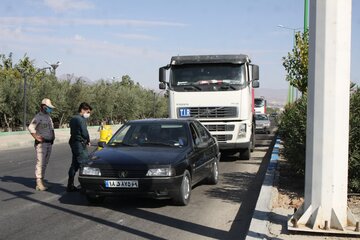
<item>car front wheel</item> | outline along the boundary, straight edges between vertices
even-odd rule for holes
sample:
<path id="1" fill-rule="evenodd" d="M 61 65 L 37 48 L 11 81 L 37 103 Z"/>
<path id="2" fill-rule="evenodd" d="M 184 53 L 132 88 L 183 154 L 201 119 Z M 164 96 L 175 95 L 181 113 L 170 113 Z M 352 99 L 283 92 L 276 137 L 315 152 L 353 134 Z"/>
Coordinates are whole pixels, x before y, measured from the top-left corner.
<path id="1" fill-rule="evenodd" d="M 190 198 L 191 194 L 191 178 L 190 174 L 188 170 L 185 170 L 183 176 L 182 181 L 174 197 L 173 196 L 173 201 L 176 205 L 185 206 L 189 203 Z"/>
<path id="2" fill-rule="evenodd" d="M 211 171 L 211 175 L 208 178 L 208 183 L 214 185 L 216 185 L 218 182 L 219 175 L 218 160 L 216 159 L 213 163 Z"/>

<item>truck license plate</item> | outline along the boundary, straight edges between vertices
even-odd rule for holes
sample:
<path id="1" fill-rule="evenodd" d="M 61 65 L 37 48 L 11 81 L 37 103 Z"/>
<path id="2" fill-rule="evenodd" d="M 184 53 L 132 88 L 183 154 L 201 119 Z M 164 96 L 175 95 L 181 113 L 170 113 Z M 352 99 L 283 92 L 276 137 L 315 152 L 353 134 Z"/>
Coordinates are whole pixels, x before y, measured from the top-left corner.
<path id="1" fill-rule="evenodd" d="M 180 117 L 190 117 L 191 115 L 190 109 L 188 108 L 181 108 L 179 109 Z"/>

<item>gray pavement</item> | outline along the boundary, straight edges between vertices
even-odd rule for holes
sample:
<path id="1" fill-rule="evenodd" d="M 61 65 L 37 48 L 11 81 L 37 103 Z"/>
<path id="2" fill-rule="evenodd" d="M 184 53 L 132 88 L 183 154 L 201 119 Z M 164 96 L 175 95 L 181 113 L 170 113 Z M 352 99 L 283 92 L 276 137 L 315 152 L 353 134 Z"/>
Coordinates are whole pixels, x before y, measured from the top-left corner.
<path id="1" fill-rule="evenodd" d="M 232 235 L 227 239 L 244 239 L 246 235 L 246 239 L 277 239 L 276 235 L 280 235 L 282 229 L 285 225 L 288 218 L 292 214 L 291 210 L 277 209 L 273 209 L 272 206 L 273 201 L 276 201 L 277 193 L 273 183 L 275 176 L 276 161 L 278 156 L 279 143 L 275 143 L 275 147 L 272 151 L 268 151 L 269 145 L 267 144 L 257 147 L 257 150 L 268 152 L 268 156 L 263 156 L 264 159 L 271 159 L 268 167 L 265 161 L 263 167 L 266 172 L 261 188 L 257 201 L 254 199 L 241 204 L 247 207 L 247 209 L 242 208 L 240 215 L 238 211 L 239 216 L 233 216 L 236 220 L 228 230 Z M 33 146 L 33 137 L 26 131 L 21 131 L 23 132 L 0 133 L 0 151 L 4 151 L 19 150 L 19 155 L 21 156 L 25 155 L 24 150 Z M 68 142 L 70 129 L 55 129 L 56 139 L 56 145 Z M 88 128 L 92 143 L 95 145 L 99 137 L 98 126 Z M 57 173 L 53 173 L 53 175 L 57 176 L 56 181 L 59 181 L 65 184 L 66 176 L 61 176 Z M 251 223 L 243 224 L 247 221 L 243 216 L 251 214 L 252 216 Z M 50 194 L 47 198 L 50 200 L 56 199 L 56 196 Z M 259 168 L 257 178 L 262 180 L 262 175 Z M 280 219 L 274 223 L 274 216 L 280 216 Z M 112 127 L 114 132 L 120 127 L 116 125 Z M 270 148 L 274 147 L 274 141 L 270 144 Z M 57 194 L 66 194 L 62 188 L 62 192 Z M 15 171 L 12 168 L 6 170 Z M 279 225 L 279 220 L 283 223 Z M 35 199 L 36 201 L 40 201 L 40 199 Z M 70 156 L 66 157 L 70 159 Z M 60 188 L 60 186 L 55 188 Z"/>
<path id="2" fill-rule="evenodd" d="M 262 181 L 265 158 L 272 136 L 265 136 L 259 142 L 250 161 L 240 161 L 237 156 L 223 156 L 220 165 L 220 181 L 218 185 L 212 185 L 200 184 L 193 189 L 190 204 L 186 207 L 173 206 L 170 201 L 162 200 L 109 198 L 100 206 L 93 206 L 88 204 L 83 196 L 77 193 L 66 193 L 65 189 L 67 177 L 67 170 L 70 164 L 71 156 L 70 148 L 65 142 L 54 144 L 53 150 L 45 178 L 51 186 L 50 190 L 46 192 L 35 191 L 34 170 L 34 150 L 31 143 L 26 147 L 9 150 L 1 150 L 0 159 L 0 239 L 168 239 L 244 239 L 248 229 L 258 194 Z"/>
<path id="3" fill-rule="evenodd" d="M 269 157 L 270 161 L 267 168 L 256 205 L 246 238 L 247 240 L 258 239 L 268 239 L 269 231 L 270 219 L 270 215 L 272 207 L 273 195 L 273 186 L 278 158 L 280 143 L 280 139 L 274 139 L 272 143 L 269 147 L 271 151 L 268 152 L 272 154 Z"/>
<path id="4" fill-rule="evenodd" d="M 282 148 L 279 138 L 272 149 L 270 145 L 271 156 L 260 192 L 246 238 L 247 240 L 262 239 L 267 239 L 278 240 L 282 239 L 287 240 L 306 240 L 310 239 L 319 240 L 354 240 L 360 238 L 353 235 L 338 235 L 311 233 L 288 231 L 287 226 L 288 222 L 294 213 L 294 209 L 289 207 L 281 206 L 277 205 L 278 197 L 277 183 L 279 178 L 278 161 L 280 160 L 284 161 L 278 151 Z M 359 220 L 360 218 L 360 209 L 353 206 L 349 206 L 352 211 Z"/>

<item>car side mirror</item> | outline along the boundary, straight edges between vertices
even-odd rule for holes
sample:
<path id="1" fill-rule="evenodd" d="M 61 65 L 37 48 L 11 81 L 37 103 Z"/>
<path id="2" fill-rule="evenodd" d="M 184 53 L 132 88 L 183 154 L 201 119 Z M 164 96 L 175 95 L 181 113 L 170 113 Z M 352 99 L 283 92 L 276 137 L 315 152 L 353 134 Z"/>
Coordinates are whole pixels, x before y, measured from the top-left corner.
<path id="1" fill-rule="evenodd" d="M 99 142 L 98 143 L 98 147 L 104 148 L 106 146 L 106 142 L 102 141 L 101 141 Z"/>

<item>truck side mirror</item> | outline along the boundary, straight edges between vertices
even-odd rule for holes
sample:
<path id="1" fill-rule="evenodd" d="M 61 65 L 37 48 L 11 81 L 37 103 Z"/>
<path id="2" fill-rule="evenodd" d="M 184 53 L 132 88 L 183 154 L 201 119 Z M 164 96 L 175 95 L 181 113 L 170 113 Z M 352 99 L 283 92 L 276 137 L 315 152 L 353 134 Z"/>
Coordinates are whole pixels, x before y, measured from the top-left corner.
<path id="1" fill-rule="evenodd" d="M 159 85 L 159 89 L 165 90 L 166 88 L 166 83 L 162 82 L 160 82 Z"/>
<path id="2" fill-rule="evenodd" d="M 252 87 L 255 88 L 259 88 L 260 85 L 258 80 L 254 80 L 253 82 L 252 80 Z"/>
<path id="3" fill-rule="evenodd" d="M 164 67 L 159 68 L 159 82 L 164 83 L 166 83 L 166 66 Z"/>
<path id="4" fill-rule="evenodd" d="M 255 80 L 259 80 L 259 66 L 257 65 L 252 65 L 252 78 L 253 82 Z"/>

